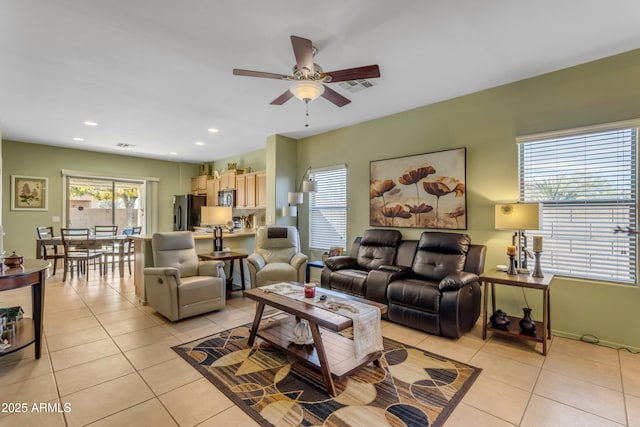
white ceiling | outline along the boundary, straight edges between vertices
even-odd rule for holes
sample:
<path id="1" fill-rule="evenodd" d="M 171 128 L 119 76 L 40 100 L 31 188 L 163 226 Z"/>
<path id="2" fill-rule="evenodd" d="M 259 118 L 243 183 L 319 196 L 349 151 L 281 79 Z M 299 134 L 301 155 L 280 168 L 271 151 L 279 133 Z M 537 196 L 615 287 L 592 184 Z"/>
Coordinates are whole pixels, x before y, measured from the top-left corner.
<path id="1" fill-rule="evenodd" d="M 537 0 L 455 0 L 333 0 L 311 1 L 257 0 L 215 1 L 207 0 L 0 0 L 0 128 L 5 139 L 177 161 L 202 163 L 262 148 L 268 135 L 277 134 L 300 138 L 601 58 L 640 47 L 640 0 Z M 331 87 L 353 101 L 341 109 L 321 98 L 309 104 L 310 126 L 305 128 L 305 105 L 295 98 L 278 107 L 268 104 L 289 87 L 286 81 L 232 76 L 233 68 L 289 74 L 295 62 L 289 35 L 312 39 L 319 52 L 314 60 L 328 71 L 379 63 L 381 74 L 374 87 L 352 94 L 332 83 Z M 119 143 L 134 144 L 135 148 L 124 150 L 115 146 Z M 83 125 L 85 119 L 100 123 L 96 128 Z M 207 131 L 210 126 L 220 129 L 216 135 Z"/>

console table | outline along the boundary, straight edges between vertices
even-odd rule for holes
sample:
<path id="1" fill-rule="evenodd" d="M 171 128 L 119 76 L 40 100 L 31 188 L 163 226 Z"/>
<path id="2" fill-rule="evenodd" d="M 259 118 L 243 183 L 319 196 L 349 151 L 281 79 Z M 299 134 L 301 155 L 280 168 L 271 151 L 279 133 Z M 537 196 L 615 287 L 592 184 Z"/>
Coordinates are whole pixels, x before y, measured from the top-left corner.
<path id="1" fill-rule="evenodd" d="M 487 331 L 499 334 L 511 336 L 517 338 L 543 343 L 542 355 L 547 355 L 547 339 L 551 339 L 550 312 L 550 284 L 553 278 L 553 274 L 545 274 L 545 278 L 537 278 L 533 277 L 528 274 L 520 274 L 510 275 L 505 272 L 495 271 L 496 270 L 484 273 L 480 276 L 480 280 L 486 285 L 484 292 L 483 317 L 483 340 L 486 339 Z M 496 307 L 495 284 L 524 288 L 535 289 L 542 291 L 543 304 L 542 327 L 535 330 L 534 333 L 528 334 L 521 332 L 518 323 L 521 318 L 513 316 L 508 316 L 510 322 L 507 328 L 503 329 L 494 327 L 488 322 L 488 299 L 490 290 L 492 303 L 492 313 L 496 311 Z"/>
<path id="2" fill-rule="evenodd" d="M 9 340 L 10 347 L 0 352 L 0 356 L 12 353 L 21 349 L 31 344 L 35 343 L 35 357 L 39 360 L 41 353 L 41 349 L 45 285 L 45 281 L 50 263 L 44 260 L 25 260 L 21 266 L 9 268 L 5 266 L 0 273 L 0 291 L 11 290 L 31 285 L 33 310 L 33 319 L 23 318 L 20 322 L 20 326 L 13 336 Z"/>

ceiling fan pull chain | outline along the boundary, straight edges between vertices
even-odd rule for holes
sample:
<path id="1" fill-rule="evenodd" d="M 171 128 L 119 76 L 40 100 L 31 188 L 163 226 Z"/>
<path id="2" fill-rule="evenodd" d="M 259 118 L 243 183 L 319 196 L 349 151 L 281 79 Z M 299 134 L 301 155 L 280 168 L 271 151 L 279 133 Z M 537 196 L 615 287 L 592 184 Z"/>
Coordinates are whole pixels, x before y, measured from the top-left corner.
<path id="1" fill-rule="evenodd" d="M 308 109 L 309 101 L 308 99 L 305 99 L 305 106 L 306 114 L 305 123 L 305 127 L 309 127 L 309 113 Z"/>

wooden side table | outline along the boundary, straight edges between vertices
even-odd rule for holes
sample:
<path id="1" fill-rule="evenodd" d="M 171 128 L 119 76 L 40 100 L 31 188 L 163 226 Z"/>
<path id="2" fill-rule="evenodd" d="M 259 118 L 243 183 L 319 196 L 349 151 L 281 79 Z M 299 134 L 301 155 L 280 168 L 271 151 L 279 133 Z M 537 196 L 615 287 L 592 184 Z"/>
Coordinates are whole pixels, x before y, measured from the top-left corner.
<path id="1" fill-rule="evenodd" d="M 227 279 L 227 295 L 234 291 L 245 290 L 245 281 L 243 260 L 247 258 L 249 254 L 237 252 L 228 252 L 226 253 L 221 253 L 197 254 L 201 259 L 205 260 L 226 261 L 230 261 L 229 276 Z M 241 285 L 235 289 L 233 287 L 234 260 L 238 260 L 239 264 L 241 280 Z"/>
<path id="2" fill-rule="evenodd" d="M 479 279 L 485 284 L 483 311 L 483 340 L 486 339 L 487 331 L 491 331 L 495 333 L 543 343 L 542 355 L 547 355 L 547 339 L 551 339 L 550 312 L 550 284 L 553 279 L 553 274 L 545 274 L 545 278 L 535 278 L 527 274 L 508 275 L 506 272 L 501 272 L 493 270 L 482 274 Z M 508 316 L 510 323 L 506 329 L 496 328 L 492 326 L 488 320 L 488 304 L 489 292 L 491 293 L 492 309 L 492 313 L 496 311 L 496 307 L 495 284 L 541 290 L 543 294 L 543 306 L 542 327 L 536 327 L 535 333 L 528 334 L 521 331 L 518 323 L 521 318 L 513 316 Z"/>
<path id="3" fill-rule="evenodd" d="M 35 344 L 35 358 L 39 359 L 41 355 L 41 349 L 43 326 L 43 318 L 45 287 L 45 281 L 50 263 L 45 260 L 25 260 L 21 266 L 10 268 L 4 266 L 0 273 L 0 291 L 10 290 L 28 286 L 31 287 L 33 308 L 32 306 L 33 319 L 23 318 L 20 322 L 20 329 L 9 339 L 11 346 L 0 352 L 0 357 L 17 351 L 31 344 Z"/>

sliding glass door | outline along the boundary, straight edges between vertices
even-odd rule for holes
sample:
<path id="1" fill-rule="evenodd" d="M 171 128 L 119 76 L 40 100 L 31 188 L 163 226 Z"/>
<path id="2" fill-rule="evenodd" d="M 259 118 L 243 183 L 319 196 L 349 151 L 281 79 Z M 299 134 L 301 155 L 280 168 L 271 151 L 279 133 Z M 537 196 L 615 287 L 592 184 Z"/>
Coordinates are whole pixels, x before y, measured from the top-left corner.
<path id="1" fill-rule="evenodd" d="M 96 225 L 117 225 L 119 235 L 135 226 L 142 226 L 143 222 L 142 218 L 144 211 L 143 203 L 145 186 L 143 182 L 119 180 L 107 178 L 67 176 L 66 201 L 67 210 L 66 221 L 68 227 L 77 228 L 92 228 Z"/>

